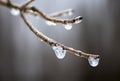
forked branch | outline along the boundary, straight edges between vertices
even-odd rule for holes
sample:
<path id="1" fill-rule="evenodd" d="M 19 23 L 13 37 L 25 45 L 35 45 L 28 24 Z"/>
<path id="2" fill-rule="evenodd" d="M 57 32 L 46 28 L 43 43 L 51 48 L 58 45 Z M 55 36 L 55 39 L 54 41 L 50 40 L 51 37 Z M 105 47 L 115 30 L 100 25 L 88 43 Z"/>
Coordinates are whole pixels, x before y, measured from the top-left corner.
<path id="1" fill-rule="evenodd" d="M 90 57 L 97 58 L 100 56 L 98 55 L 96 55 L 85 53 L 79 50 L 76 50 L 70 47 L 68 47 L 60 43 L 59 43 L 52 39 L 46 36 L 37 30 L 28 20 L 25 16 L 26 13 L 29 13 L 33 15 L 42 17 L 43 18 L 48 21 L 55 23 L 68 24 L 73 24 L 83 19 L 82 18 L 81 16 L 80 16 L 73 19 L 63 20 L 65 19 L 56 19 L 55 17 L 61 16 L 65 14 L 67 14 L 73 10 L 68 10 L 53 14 L 49 15 L 49 16 L 44 13 L 36 8 L 34 7 L 28 7 L 28 6 L 33 0 L 28 1 L 28 2 L 21 6 L 16 5 L 11 3 L 9 0 L 7 1 L 2 1 L 0 0 L 0 5 L 1 5 L 5 6 L 9 8 L 13 8 L 19 10 L 22 18 L 30 30 L 38 37 L 45 42 L 51 46 L 60 46 L 65 50 L 71 53 L 81 57 L 88 58 Z"/>

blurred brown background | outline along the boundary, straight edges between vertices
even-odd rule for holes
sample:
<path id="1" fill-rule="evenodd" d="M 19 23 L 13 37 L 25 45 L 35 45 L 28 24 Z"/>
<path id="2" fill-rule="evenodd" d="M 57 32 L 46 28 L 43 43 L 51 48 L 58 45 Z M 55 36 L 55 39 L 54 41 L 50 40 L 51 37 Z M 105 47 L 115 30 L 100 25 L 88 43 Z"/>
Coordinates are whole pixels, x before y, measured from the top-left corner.
<path id="1" fill-rule="evenodd" d="M 10 14 L 10 9 L 6 8 L 7 7 L 0 6 L 0 81 L 120 81 L 120 25 L 120 0 L 50 0 L 37 0 L 31 4 L 35 6 L 46 13 L 50 13 L 70 8 L 73 8 L 75 11 L 74 15 L 69 18 L 73 18 L 79 15 L 84 17 L 83 22 L 79 24 L 73 25 L 73 29 L 68 31 L 64 29 L 63 25 L 58 25 L 54 27 L 52 25 L 51 27 L 46 25 L 45 21 L 41 18 L 36 18 L 32 16 L 28 15 L 27 14 L 27 18 L 33 23 L 33 25 L 46 35 L 54 39 L 59 42 L 72 47 L 83 51 L 89 53 L 99 54 L 101 56 L 100 63 L 98 67 L 94 68 L 89 65 L 87 60 L 76 56 L 72 54 L 67 53 L 66 57 L 62 60 L 57 59 L 54 53 L 54 52 L 50 46 L 40 41 L 27 27 L 23 21 L 20 16 L 14 16 Z M 26 1 L 24 0 L 11 0 L 13 3 L 21 5 Z"/>

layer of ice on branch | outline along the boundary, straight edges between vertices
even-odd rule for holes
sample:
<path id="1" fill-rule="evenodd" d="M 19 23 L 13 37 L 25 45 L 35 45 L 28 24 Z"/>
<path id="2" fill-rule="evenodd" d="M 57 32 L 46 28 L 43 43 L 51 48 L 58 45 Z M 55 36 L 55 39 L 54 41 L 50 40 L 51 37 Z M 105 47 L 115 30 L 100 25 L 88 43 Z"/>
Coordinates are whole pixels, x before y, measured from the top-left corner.
<path id="1" fill-rule="evenodd" d="M 56 26 L 56 23 L 50 21 L 46 21 L 46 24 L 50 26 Z"/>
<path id="2" fill-rule="evenodd" d="M 76 22 L 75 20 L 75 24 L 77 24 L 81 22 L 82 22 L 83 17 L 81 16 L 79 16 L 75 18 Z"/>

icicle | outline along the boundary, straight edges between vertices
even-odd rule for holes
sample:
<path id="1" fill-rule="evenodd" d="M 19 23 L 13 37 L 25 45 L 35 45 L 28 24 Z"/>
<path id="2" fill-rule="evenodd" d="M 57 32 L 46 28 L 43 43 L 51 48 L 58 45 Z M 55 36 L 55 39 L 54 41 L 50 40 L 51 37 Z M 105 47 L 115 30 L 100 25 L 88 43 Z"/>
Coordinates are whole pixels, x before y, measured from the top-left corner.
<path id="1" fill-rule="evenodd" d="M 66 50 L 65 50 L 60 46 L 52 46 L 53 49 L 57 58 L 59 59 L 63 59 L 64 58 L 66 54 Z"/>
<path id="2" fill-rule="evenodd" d="M 99 54 L 98 57 L 94 58 L 95 57 L 89 57 L 88 60 L 89 64 L 93 67 L 96 67 L 99 63 L 99 59 L 100 61 Z"/>
<path id="3" fill-rule="evenodd" d="M 67 24 L 63 26 L 65 27 L 64 28 L 67 30 L 71 30 L 72 28 L 72 24 Z"/>
<path id="4" fill-rule="evenodd" d="M 16 9 L 12 8 L 10 12 L 12 15 L 17 16 L 20 14 L 20 11 Z"/>
<path id="5" fill-rule="evenodd" d="M 50 26 L 56 26 L 56 23 L 50 21 L 46 21 L 46 24 Z"/>

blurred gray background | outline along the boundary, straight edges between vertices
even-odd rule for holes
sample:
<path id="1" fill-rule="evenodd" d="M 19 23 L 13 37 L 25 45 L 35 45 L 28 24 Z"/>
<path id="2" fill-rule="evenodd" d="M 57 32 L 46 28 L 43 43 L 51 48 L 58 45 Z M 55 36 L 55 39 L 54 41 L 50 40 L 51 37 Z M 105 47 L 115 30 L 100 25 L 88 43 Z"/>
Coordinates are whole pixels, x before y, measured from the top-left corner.
<path id="1" fill-rule="evenodd" d="M 6 8 L 7 7 L 0 6 L 0 81 L 120 81 L 120 26 L 120 0 L 36 0 L 36 1 L 31 4 L 31 5 L 35 6 L 42 11 L 46 13 L 50 13 L 63 10 L 70 8 L 73 8 L 75 11 L 74 15 L 68 18 L 73 18 L 80 15 L 84 18 L 82 23 L 73 25 L 73 29 L 68 31 L 64 29 L 63 25 L 59 24 L 56 26 L 49 26 L 46 24 L 44 19 L 35 17 L 30 15 L 26 15 L 28 19 L 32 22 L 34 26 L 42 32 L 49 37 L 54 39 L 57 41 L 66 45 L 83 51 L 89 53 L 99 54 L 101 57 L 98 67 L 94 68 L 89 65 L 87 60 L 83 58 L 81 58 L 69 53 L 67 53 L 66 57 L 62 60 L 57 59 L 51 47 L 45 43 L 40 41 L 27 27 L 25 23 L 23 21 L 20 16 L 14 16 L 10 14 L 10 9 Z M 11 0 L 12 2 L 16 4 L 21 5 L 28 0 Z"/>

